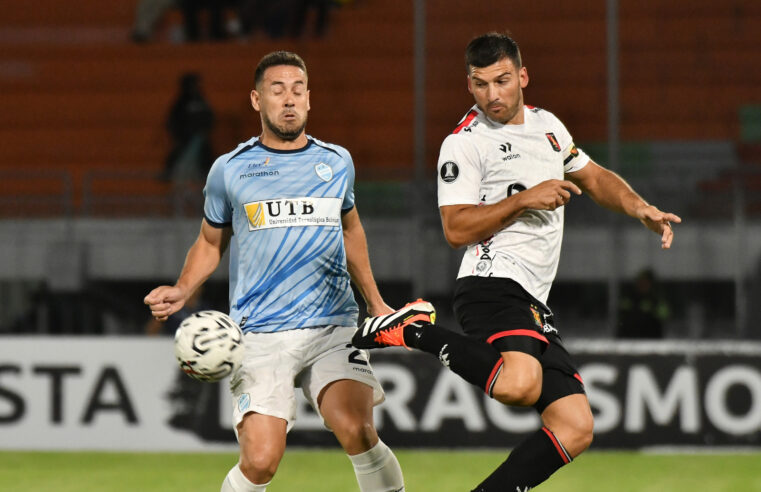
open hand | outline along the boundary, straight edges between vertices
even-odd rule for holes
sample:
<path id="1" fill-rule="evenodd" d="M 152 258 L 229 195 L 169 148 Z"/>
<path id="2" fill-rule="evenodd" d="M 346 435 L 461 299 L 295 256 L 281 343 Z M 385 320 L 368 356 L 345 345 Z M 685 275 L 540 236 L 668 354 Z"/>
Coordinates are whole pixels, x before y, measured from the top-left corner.
<path id="1" fill-rule="evenodd" d="M 671 245 L 674 235 L 671 223 L 681 223 L 681 218 L 675 214 L 663 212 L 651 205 L 647 205 L 637 210 L 636 217 L 649 229 L 661 236 L 661 245 L 663 249 L 669 249 Z"/>

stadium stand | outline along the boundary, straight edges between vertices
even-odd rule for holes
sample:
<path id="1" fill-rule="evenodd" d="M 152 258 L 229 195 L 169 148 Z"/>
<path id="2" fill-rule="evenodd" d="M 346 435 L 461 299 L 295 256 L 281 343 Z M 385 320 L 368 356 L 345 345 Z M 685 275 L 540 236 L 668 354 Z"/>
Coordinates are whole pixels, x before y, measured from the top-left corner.
<path id="1" fill-rule="evenodd" d="M 131 202 L 118 211 L 111 206 L 97 208 L 100 196 L 110 191 L 98 187 L 104 173 L 130 171 L 132 178 L 123 182 L 122 194 L 170 197 L 169 185 L 151 183 L 160 171 L 168 144 L 162 125 L 178 74 L 191 69 L 202 74 L 206 92 L 219 117 L 214 136 L 215 149 L 228 149 L 257 130 L 247 99 L 253 65 L 264 52 L 280 48 L 297 50 L 307 59 L 313 79 L 311 134 L 350 146 L 363 178 L 403 181 L 412 177 L 413 145 L 413 14 L 411 5 L 362 0 L 335 11 L 327 36 L 321 39 L 273 41 L 256 37 L 246 42 L 175 44 L 166 40 L 144 45 L 131 44 L 128 37 L 134 14 L 134 2 L 79 1 L 76 8 L 55 0 L 40 0 L 32 10 L 22 2 L 9 2 L 0 21 L 0 90 L 3 94 L 0 115 L 0 170 L 3 174 L 2 192 L 35 202 L 26 178 L 9 172 L 21 169 L 57 182 L 56 193 L 72 205 L 56 209 L 77 214 L 130 213 Z M 721 139 L 736 140 L 739 134 L 738 107 L 759 101 L 760 67 L 751 61 L 761 40 L 761 4 L 736 0 L 719 4 L 706 0 L 691 1 L 689 11 L 652 0 L 620 2 L 621 137 L 624 141 Z M 580 143 L 606 139 L 605 48 L 605 13 L 602 1 L 584 6 L 550 1 L 488 5 L 443 0 L 427 7 L 427 112 L 426 165 L 432 168 L 440 142 L 471 103 L 466 92 L 454 90 L 465 84 L 461 53 L 468 38 L 484 30 L 509 28 L 520 42 L 532 77 L 526 102 L 551 109 L 567 123 Z M 181 20 L 176 11 L 163 24 L 164 31 Z M 167 205 L 152 211 L 160 216 L 173 207 Z M 3 207 L 5 217 L 22 211 Z M 132 212 L 140 216 L 151 211 L 151 206 Z M 537 20 L 536 10 L 546 13 Z"/>

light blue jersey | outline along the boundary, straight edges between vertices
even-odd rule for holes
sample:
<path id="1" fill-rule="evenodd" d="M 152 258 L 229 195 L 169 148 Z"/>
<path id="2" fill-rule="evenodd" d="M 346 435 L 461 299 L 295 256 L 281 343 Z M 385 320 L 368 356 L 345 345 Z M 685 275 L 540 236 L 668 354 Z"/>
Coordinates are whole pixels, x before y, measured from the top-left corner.
<path id="1" fill-rule="evenodd" d="M 354 298 L 346 265 L 341 216 L 354 206 L 354 169 L 350 154 L 342 147 L 325 143 L 308 136 L 305 148 L 289 151 L 267 148 L 254 138 L 216 160 L 209 173 L 204 191 L 205 199 L 204 212 L 207 223 L 216 227 L 233 227 L 230 251 L 230 314 L 241 326 L 244 332 L 270 332 L 300 328 L 331 325 L 352 326 L 356 324 L 358 308 Z"/>

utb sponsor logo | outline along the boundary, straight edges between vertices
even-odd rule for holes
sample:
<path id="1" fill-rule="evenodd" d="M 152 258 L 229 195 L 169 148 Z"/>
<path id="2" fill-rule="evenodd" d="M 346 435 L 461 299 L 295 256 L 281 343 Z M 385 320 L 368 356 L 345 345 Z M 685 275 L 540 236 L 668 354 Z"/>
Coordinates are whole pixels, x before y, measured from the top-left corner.
<path id="1" fill-rule="evenodd" d="M 274 227 L 305 226 L 340 226 L 340 212 L 341 200 L 337 198 L 321 198 L 302 197 L 304 198 L 277 199 L 246 203 L 244 207 L 249 225 L 249 231 Z"/>

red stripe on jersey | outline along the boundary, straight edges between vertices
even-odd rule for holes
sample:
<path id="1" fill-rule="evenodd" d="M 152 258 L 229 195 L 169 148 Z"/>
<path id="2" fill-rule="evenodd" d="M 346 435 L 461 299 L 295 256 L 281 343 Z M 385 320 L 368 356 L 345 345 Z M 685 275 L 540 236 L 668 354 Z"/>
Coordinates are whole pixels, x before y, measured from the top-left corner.
<path id="1" fill-rule="evenodd" d="M 476 117 L 478 113 L 474 110 L 471 110 L 468 114 L 452 133 L 455 134 L 459 133 L 462 129 L 470 124 Z"/>
<path id="2" fill-rule="evenodd" d="M 583 386 L 584 384 L 584 382 L 580 375 L 578 373 L 574 373 L 573 377 L 577 379 Z"/>
<path id="3" fill-rule="evenodd" d="M 545 432 L 552 442 L 564 463 L 565 464 L 570 463 L 570 458 L 567 454 L 565 450 L 551 431 L 545 427 L 541 428 Z"/>
<path id="4" fill-rule="evenodd" d="M 530 110 L 536 109 L 535 108 L 535 106 L 529 105 L 525 105 L 526 108 Z"/>
<path id="5" fill-rule="evenodd" d="M 515 330 L 511 330 L 507 331 L 499 332 L 491 336 L 487 339 L 487 343 L 491 343 L 496 339 L 508 336 L 527 336 L 535 338 L 545 343 L 549 343 L 546 337 L 537 332 L 532 330 L 522 329 Z"/>

